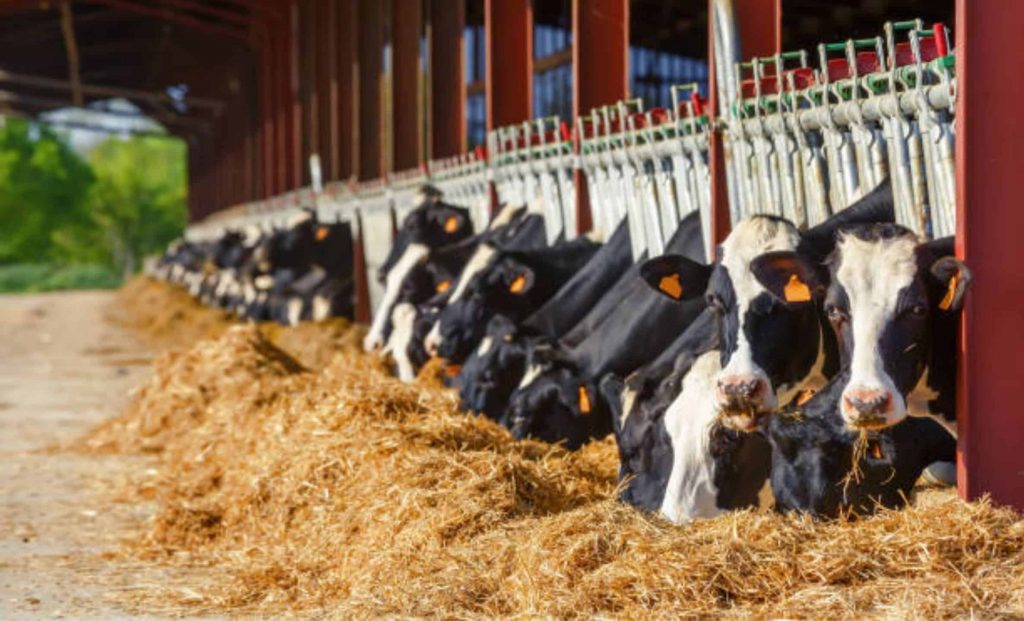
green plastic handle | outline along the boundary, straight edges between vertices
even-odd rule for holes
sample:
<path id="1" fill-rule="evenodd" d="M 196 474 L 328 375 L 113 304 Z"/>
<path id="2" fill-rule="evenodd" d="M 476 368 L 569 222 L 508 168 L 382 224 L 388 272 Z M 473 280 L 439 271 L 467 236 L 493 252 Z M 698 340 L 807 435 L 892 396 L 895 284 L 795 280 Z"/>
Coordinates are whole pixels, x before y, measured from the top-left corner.
<path id="1" fill-rule="evenodd" d="M 853 42 L 855 48 L 863 48 L 874 47 L 878 42 L 878 38 L 864 38 L 860 39 L 854 39 Z"/>
<path id="2" fill-rule="evenodd" d="M 903 21 L 892 22 L 892 29 L 900 31 L 916 29 L 919 25 L 919 20 L 909 20 Z"/>

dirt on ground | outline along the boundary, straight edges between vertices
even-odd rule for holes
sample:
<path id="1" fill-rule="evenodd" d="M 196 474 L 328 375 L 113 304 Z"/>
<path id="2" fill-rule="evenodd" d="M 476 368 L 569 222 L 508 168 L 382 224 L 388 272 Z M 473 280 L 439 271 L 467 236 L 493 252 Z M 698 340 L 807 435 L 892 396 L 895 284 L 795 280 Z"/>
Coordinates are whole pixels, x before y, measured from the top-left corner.
<path id="1" fill-rule="evenodd" d="M 173 569 L 150 567 L 113 557 L 122 540 L 149 529 L 156 503 L 118 498 L 111 491 L 124 488 L 126 483 L 141 484 L 157 474 L 153 457 L 114 455 L 82 455 L 54 449 L 120 411 L 135 388 L 150 374 L 151 353 L 125 330 L 103 320 L 113 292 L 71 292 L 33 295 L 0 296 L 0 446 L 0 619 L 74 618 L 79 619 L 144 618 L 162 614 L 157 606 L 141 617 L 117 605 L 125 592 L 164 583 Z"/>

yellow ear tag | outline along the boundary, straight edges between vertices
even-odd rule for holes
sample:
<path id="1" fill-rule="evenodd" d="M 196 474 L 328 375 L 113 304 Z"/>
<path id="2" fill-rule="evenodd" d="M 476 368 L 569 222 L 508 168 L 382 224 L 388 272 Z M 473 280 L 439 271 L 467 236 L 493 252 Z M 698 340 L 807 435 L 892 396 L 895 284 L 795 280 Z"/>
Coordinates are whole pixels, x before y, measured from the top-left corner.
<path id="1" fill-rule="evenodd" d="M 525 276 L 521 274 L 514 279 L 509 288 L 509 291 L 516 294 L 519 294 L 523 292 L 526 286 L 526 280 Z"/>
<path id="2" fill-rule="evenodd" d="M 454 233 L 459 229 L 460 225 L 459 218 L 456 216 L 449 216 L 446 220 L 444 226 L 444 230 L 448 233 Z"/>
<path id="3" fill-rule="evenodd" d="M 443 293 L 449 290 L 451 285 L 451 281 L 446 279 L 436 284 L 436 292 Z"/>
<path id="4" fill-rule="evenodd" d="M 943 298 L 939 303 L 938 307 L 942 310 L 949 310 L 952 306 L 959 280 L 959 271 L 950 278 L 947 291 Z"/>
<path id="5" fill-rule="evenodd" d="M 677 300 L 681 298 L 683 292 L 683 288 L 681 283 L 679 273 L 664 276 L 660 279 L 658 287 L 664 293 Z"/>
<path id="6" fill-rule="evenodd" d="M 578 403 L 580 412 L 584 414 L 589 414 L 591 411 L 591 405 L 589 396 L 587 391 L 585 387 L 581 386 L 579 388 L 579 396 Z"/>
<path id="7" fill-rule="evenodd" d="M 795 400 L 797 405 L 801 406 L 807 402 L 815 393 L 815 391 L 810 389 L 806 389 L 799 392 Z"/>
<path id="8" fill-rule="evenodd" d="M 329 228 L 322 226 L 316 229 L 315 236 L 316 241 L 322 241 L 327 238 L 329 234 Z"/>
<path id="9" fill-rule="evenodd" d="M 807 302 L 811 300 L 811 294 L 808 285 L 801 280 L 796 274 L 792 274 L 784 289 L 784 294 L 786 302 Z"/>

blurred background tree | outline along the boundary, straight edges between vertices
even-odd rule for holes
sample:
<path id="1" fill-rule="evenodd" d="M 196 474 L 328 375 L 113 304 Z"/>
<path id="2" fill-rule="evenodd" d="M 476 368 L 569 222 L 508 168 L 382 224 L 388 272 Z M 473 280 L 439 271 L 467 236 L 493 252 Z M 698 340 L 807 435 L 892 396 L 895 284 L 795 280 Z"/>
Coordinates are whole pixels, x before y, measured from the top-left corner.
<path id="1" fill-rule="evenodd" d="M 63 136 L 41 125 L 17 119 L 9 119 L 0 131 L 0 248 L 0 291 L 113 286 L 139 269 L 143 256 L 161 251 L 168 242 L 181 235 L 187 219 L 186 196 L 186 153 L 183 141 L 163 136 L 109 137 L 82 156 L 70 148 Z"/>

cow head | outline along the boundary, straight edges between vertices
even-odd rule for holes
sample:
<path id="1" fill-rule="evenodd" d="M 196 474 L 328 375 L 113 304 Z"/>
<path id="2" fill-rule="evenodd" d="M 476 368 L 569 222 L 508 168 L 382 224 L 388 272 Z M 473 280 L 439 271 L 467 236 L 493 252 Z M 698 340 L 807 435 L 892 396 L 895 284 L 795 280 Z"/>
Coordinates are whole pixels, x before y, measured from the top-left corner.
<path id="1" fill-rule="evenodd" d="M 429 193 L 422 196 L 418 206 L 406 216 L 400 227 L 387 257 L 378 270 L 377 277 L 380 284 L 385 284 L 388 275 L 402 259 L 407 250 L 412 246 L 418 245 L 430 248 L 435 248 L 457 242 L 472 235 L 472 226 L 467 209 L 440 203 L 438 195 Z"/>
<path id="2" fill-rule="evenodd" d="M 784 219 L 768 216 L 754 216 L 739 222 L 721 246 L 719 260 L 712 266 L 704 266 L 679 256 L 665 256 L 647 261 L 641 273 L 650 285 L 668 297 L 678 300 L 697 295 L 705 295 L 709 306 L 717 315 L 722 368 L 715 383 L 715 400 L 724 425 L 734 429 L 752 432 L 765 417 L 813 381 L 824 381 L 825 346 L 817 304 L 824 296 L 823 280 L 815 270 L 783 253 L 797 251 L 801 238 L 795 227 Z M 778 290 L 767 287 L 761 280 L 769 276 L 785 279 L 784 286 Z"/>
<path id="3" fill-rule="evenodd" d="M 611 430 L 610 415 L 606 404 L 594 385 L 580 376 L 571 364 L 561 361 L 546 363 L 543 369 L 538 365 L 533 365 L 533 374 L 529 368 L 519 388 L 512 395 L 503 421 L 517 440 L 529 437 L 549 442 L 564 441 L 567 448 L 576 449 L 592 438 L 606 436 Z"/>
<path id="4" fill-rule="evenodd" d="M 485 255 L 486 267 L 480 268 L 474 263 L 481 257 L 475 256 L 466 267 L 448 305 L 441 312 L 437 323 L 425 342 L 428 351 L 454 363 L 462 363 L 471 353 L 474 346 L 483 338 L 487 323 L 494 314 L 499 313 L 512 317 L 522 317 L 534 307 L 536 302 L 531 294 L 535 287 L 537 276 L 533 269 L 515 258 L 504 253 L 497 253 L 492 250 L 490 255 Z"/>
<path id="5" fill-rule="evenodd" d="M 850 378 L 843 391 L 840 409 L 847 426 L 857 429 L 873 429 L 895 425 L 908 415 L 911 395 L 923 380 L 926 385 L 930 355 L 936 339 L 954 339 L 955 314 L 959 312 L 971 280 L 970 269 L 952 256 L 942 256 L 947 240 L 922 245 L 912 232 L 896 225 L 873 225 L 850 229 L 841 236 L 830 262 L 832 276 L 826 304 L 827 315 L 839 339 L 842 359 L 850 370 Z"/>
<path id="6" fill-rule="evenodd" d="M 489 322 L 484 336 L 462 367 L 458 380 L 462 407 L 497 421 L 503 414 L 508 400 L 525 370 L 527 349 L 530 345 L 527 340 L 518 334 L 515 323 L 503 315 L 495 315 Z"/>

